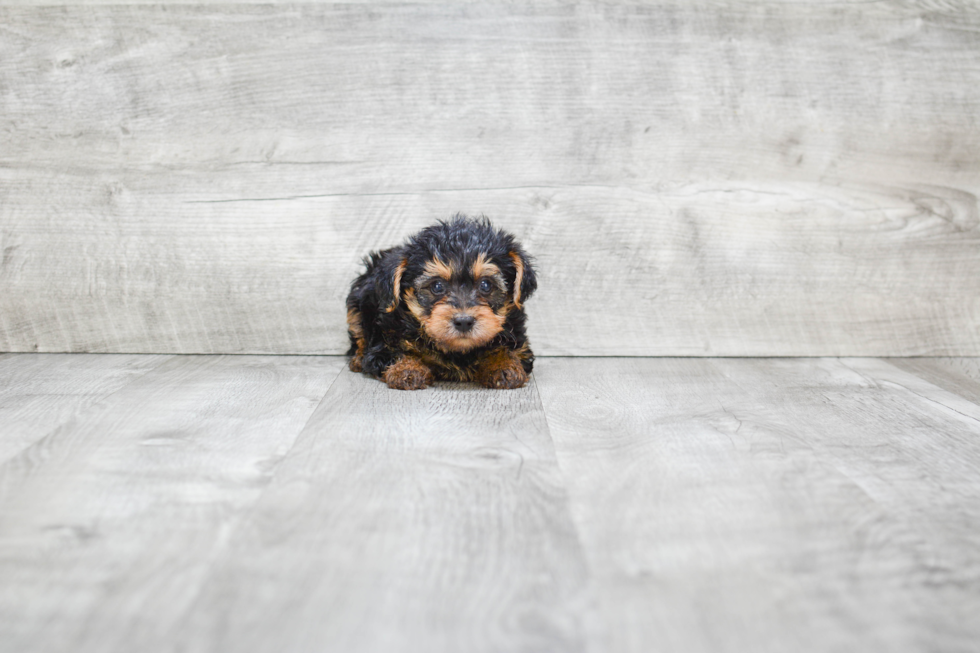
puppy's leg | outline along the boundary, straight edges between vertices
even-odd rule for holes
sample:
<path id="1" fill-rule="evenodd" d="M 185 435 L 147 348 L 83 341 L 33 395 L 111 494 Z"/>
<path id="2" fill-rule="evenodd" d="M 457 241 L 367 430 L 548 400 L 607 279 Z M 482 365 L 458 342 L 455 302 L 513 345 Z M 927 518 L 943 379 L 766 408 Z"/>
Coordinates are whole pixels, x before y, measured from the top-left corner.
<path id="1" fill-rule="evenodd" d="M 348 308 L 347 315 L 348 333 L 351 344 L 348 354 L 351 358 L 348 365 L 352 372 L 359 373 L 363 371 L 363 360 L 366 347 L 362 325 L 362 320 L 360 312 L 355 308 Z"/>
<path id="2" fill-rule="evenodd" d="M 409 355 L 403 355 L 384 371 L 384 380 L 392 389 L 411 390 L 424 389 L 433 383 L 434 375 L 430 368 L 417 358 Z"/>
<path id="3" fill-rule="evenodd" d="M 348 366 L 351 371 L 357 373 L 361 373 L 363 370 L 363 356 L 359 354 L 355 354 L 349 361 Z"/>
<path id="4" fill-rule="evenodd" d="M 518 355 L 512 350 L 502 347 L 491 352 L 479 360 L 474 377 L 476 382 L 488 388 L 503 389 L 519 388 L 527 382 L 528 376 Z"/>

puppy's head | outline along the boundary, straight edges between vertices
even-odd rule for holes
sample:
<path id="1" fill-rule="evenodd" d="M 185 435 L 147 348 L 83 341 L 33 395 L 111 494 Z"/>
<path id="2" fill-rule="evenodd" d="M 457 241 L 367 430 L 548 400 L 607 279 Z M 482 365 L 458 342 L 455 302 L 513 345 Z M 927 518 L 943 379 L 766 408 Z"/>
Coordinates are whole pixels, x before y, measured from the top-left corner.
<path id="1" fill-rule="evenodd" d="M 509 312 L 520 309 L 536 288 L 535 274 L 527 255 L 510 234 L 494 229 L 487 219 L 473 220 L 457 215 L 449 222 L 441 222 L 418 233 L 402 251 L 402 258 L 391 271 L 393 298 L 388 310 L 394 310 L 402 301 L 437 347 L 445 352 L 464 352 L 487 344 L 503 330 Z"/>

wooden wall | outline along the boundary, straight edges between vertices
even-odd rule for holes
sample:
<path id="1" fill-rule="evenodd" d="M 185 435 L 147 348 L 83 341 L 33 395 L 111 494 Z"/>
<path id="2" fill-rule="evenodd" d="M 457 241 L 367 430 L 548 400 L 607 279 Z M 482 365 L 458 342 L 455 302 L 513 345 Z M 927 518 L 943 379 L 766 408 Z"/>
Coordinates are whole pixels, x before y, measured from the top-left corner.
<path id="1" fill-rule="evenodd" d="M 541 292 L 528 304 L 535 350 L 549 355 L 980 355 L 980 8 L 972 2 L 732 2 L 336 4 L 259 5 L 237 4 L 126 5 L 14 3 L 0 5 L 0 351 L 341 353 L 346 348 L 343 299 L 361 257 L 453 212 L 485 213 L 520 236 L 539 261 Z"/>

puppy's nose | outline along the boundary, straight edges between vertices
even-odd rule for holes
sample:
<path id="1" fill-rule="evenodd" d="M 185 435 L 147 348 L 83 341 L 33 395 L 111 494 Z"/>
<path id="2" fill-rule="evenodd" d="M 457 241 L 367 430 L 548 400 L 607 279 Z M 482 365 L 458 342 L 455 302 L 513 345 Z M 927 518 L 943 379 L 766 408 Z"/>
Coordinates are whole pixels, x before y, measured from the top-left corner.
<path id="1" fill-rule="evenodd" d="M 456 330 L 461 333 L 465 333 L 472 329 L 475 322 L 475 318 L 469 315 L 463 313 L 455 314 L 452 320 L 453 325 Z"/>

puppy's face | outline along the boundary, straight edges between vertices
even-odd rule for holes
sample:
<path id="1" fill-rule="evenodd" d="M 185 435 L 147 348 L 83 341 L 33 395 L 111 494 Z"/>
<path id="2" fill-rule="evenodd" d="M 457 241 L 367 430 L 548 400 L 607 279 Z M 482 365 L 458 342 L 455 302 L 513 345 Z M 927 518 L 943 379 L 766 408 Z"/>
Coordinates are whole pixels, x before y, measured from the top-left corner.
<path id="1" fill-rule="evenodd" d="M 439 349 L 448 352 L 464 352 L 488 343 L 502 331 L 508 313 L 512 307 L 505 277 L 499 266 L 481 253 L 467 260 L 443 262 L 437 258 L 428 259 L 420 275 L 414 278 L 405 292 L 406 305 Z"/>
<path id="2" fill-rule="evenodd" d="M 376 255 L 373 274 L 379 307 L 389 314 L 397 310 L 407 320 L 406 312 L 418 323 L 433 346 L 446 353 L 466 352 L 488 344 L 505 329 L 510 312 L 522 310 L 522 304 L 536 290 L 536 275 L 529 258 L 511 234 L 494 228 L 486 218 L 471 220 L 458 215 L 448 222 L 440 222 L 413 235 L 405 245 Z M 411 324 L 402 337 L 412 339 Z"/>

